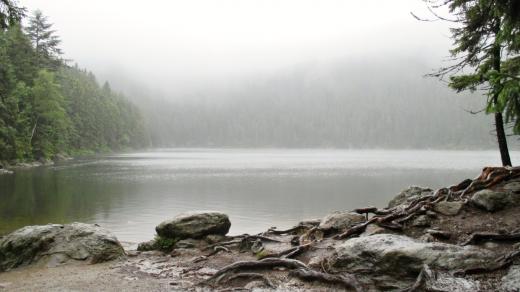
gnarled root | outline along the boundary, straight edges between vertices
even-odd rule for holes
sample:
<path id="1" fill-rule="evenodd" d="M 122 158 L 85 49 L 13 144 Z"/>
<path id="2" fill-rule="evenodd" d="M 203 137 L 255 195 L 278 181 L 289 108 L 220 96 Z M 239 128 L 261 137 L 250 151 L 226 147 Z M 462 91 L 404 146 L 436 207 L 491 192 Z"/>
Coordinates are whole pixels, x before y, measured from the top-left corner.
<path id="1" fill-rule="evenodd" d="M 275 254 L 272 254 L 264 256 L 264 258 L 290 258 L 300 254 L 306 251 L 312 246 L 312 242 L 307 244 L 295 247 L 285 250 Z"/>
<path id="2" fill-rule="evenodd" d="M 520 233 L 511 233 L 507 234 L 493 233 L 473 233 L 468 239 L 461 244 L 462 245 L 467 245 L 480 242 L 483 241 L 520 241 Z"/>
<path id="3" fill-rule="evenodd" d="M 224 267 L 218 271 L 212 276 L 203 282 L 209 282 L 215 280 L 217 280 L 226 274 L 237 270 L 250 269 L 256 269 L 278 267 L 284 267 L 290 269 L 296 269 L 300 268 L 309 269 L 303 262 L 297 260 L 291 259 L 270 258 L 266 258 L 258 261 L 239 261 Z"/>
<path id="4" fill-rule="evenodd" d="M 453 274 L 460 275 L 475 274 L 491 272 L 509 267 L 513 262 L 516 258 L 520 257 L 520 251 L 514 251 L 507 254 L 501 256 L 489 264 L 488 266 L 457 271 Z"/>
<path id="5" fill-rule="evenodd" d="M 269 278 L 268 278 L 262 274 L 258 273 L 239 273 L 237 274 L 233 274 L 226 278 L 221 278 L 216 281 L 216 284 L 219 284 L 223 282 L 230 282 L 236 279 L 238 279 L 242 278 L 254 280 L 255 279 L 259 279 L 263 281 L 265 285 L 269 287 L 270 288 L 274 288 L 276 287 Z"/>
<path id="6" fill-rule="evenodd" d="M 361 285 L 353 275 L 335 275 L 323 273 L 303 268 L 301 268 L 292 271 L 288 274 L 290 275 L 306 281 L 318 281 L 331 284 L 338 284 L 343 286 L 346 288 L 352 289 L 356 291 L 363 291 Z"/>

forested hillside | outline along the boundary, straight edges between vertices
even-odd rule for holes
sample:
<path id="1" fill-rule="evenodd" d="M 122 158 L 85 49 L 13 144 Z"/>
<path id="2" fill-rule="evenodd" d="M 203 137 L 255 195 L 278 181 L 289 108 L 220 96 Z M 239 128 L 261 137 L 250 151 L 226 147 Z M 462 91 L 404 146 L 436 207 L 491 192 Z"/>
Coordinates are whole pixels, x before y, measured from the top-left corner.
<path id="1" fill-rule="evenodd" d="M 457 94 L 433 78 L 425 78 L 424 75 L 432 70 L 430 66 L 410 58 L 388 59 L 373 57 L 370 64 L 363 60 L 341 60 L 328 64 L 306 64 L 267 76 L 246 77 L 238 84 L 224 88 L 212 89 L 200 88 L 190 92 L 177 94 L 175 100 L 165 96 L 164 100 L 140 105 L 148 121 L 153 142 L 155 146 L 268 147 L 327 147 L 348 148 L 491 149 L 495 147 L 492 117 L 483 114 L 473 115 L 467 111 L 477 112 L 485 107 L 485 99 L 480 92 Z M 130 83 L 118 81 L 117 76 L 109 77 L 118 88 L 128 88 Z M 513 142 L 510 147 L 518 148 Z"/>
<path id="2" fill-rule="evenodd" d="M 41 12 L 36 11 L 30 18 L 26 27 L 15 25 L 0 31 L 0 160 L 13 162 L 30 160 L 51 159 L 57 154 L 72 154 L 86 152 L 124 149 L 130 147 L 141 147 L 148 144 L 142 118 L 138 110 L 122 95 L 112 91 L 107 82 L 101 87 L 92 73 L 75 66 L 69 66 L 62 58 L 59 39 L 51 24 Z"/>

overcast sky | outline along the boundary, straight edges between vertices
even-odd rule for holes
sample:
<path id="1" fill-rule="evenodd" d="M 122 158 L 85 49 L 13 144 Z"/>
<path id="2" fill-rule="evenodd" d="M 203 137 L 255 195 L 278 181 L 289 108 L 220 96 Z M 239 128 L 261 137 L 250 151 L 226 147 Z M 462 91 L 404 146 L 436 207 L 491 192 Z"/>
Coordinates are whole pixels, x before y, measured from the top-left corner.
<path id="1" fill-rule="evenodd" d="M 446 55 L 450 45 L 446 25 L 441 23 L 425 23 L 416 21 L 409 13 L 428 16 L 422 0 L 383 1 L 379 0 L 153 0 L 144 1 L 122 0 L 20 0 L 21 4 L 32 10 L 39 9 L 50 18 L 63 41 L 62 45 L 67 57 L 102 76 L 119 73 L 139 80 L 148 86 L 169 87 L 187 87 L 232 80 L 244 75 L 267 74 L 309 62 L 332 62 L 337 59 L 365 59 L 368 63 L 374 55 L 391 58 L 407 56 L 414 58 L 420 57 L 433 66 L 438 65 L 441 58 Z"/>

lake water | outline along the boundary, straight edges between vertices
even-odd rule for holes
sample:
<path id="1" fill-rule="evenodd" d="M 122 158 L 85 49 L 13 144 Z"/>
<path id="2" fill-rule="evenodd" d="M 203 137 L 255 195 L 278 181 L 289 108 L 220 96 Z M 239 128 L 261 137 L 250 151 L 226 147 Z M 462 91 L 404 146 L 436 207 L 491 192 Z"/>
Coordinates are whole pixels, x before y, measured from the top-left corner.
<path id="1" fill-rule="evenodd" d="M 435 188 L 449 185 L 478 175 L 482 166 L 499 164 L 498 151 L 449 151 L 323 150 L 169 149 L 161 149 L 153 151 L 121 154 L 73 160 L 52 166 L 18 171 L 13 175 L 0 175 L 0 234 L 31 224 L 64 223 L 76 221 L 96 223 L 113 231 L 121 241 L 136 242 L 152 239 L 156 225 L 165 219 L 185 211 L 198 210 L 217 210 L 229 214 L 232 224 L 231 233 L 258 233 L 272 226 L 290 227 L 302 219 L 320 217 L 333 210 L 346 210 L 369 205 L 382 206 L 399 191 L 410 185 L 420 185 Z M 520 157 L 520 153 L 512 152 L 513 158 Z"/>

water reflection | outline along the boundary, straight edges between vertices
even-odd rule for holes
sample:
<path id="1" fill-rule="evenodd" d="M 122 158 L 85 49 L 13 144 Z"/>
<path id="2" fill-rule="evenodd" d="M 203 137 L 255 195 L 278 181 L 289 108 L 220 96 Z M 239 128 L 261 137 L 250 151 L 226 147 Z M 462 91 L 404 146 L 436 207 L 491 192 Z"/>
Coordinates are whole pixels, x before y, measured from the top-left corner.
<path id="1" fill-rule="evenodd" d="M 402 188 L 412 184 L 436 187 L 460 181 L 464 178 L 476 176 L 483 165 L 498 164 L 496 152 L 476 151 L 358 151 L 336 150 L 259 150 L 177 149 L 115 155 L 73 161 L 54 166 L 22 171 L 10 176 L 0 176 L 0 234 L 30 224 L 63 223 L 74 221 L 94 222 L 113 230 L 121 240 L 134 242 L 152 238 L 155 225 L 164 219 L 184 211 L 205 209 L 224 211 L 232 217 L 232 233 L 259 232 L 271 226 L 288 227 L 303 218 L 320 217 L 329 211 L 371 205 L 382 205 Z"/>

